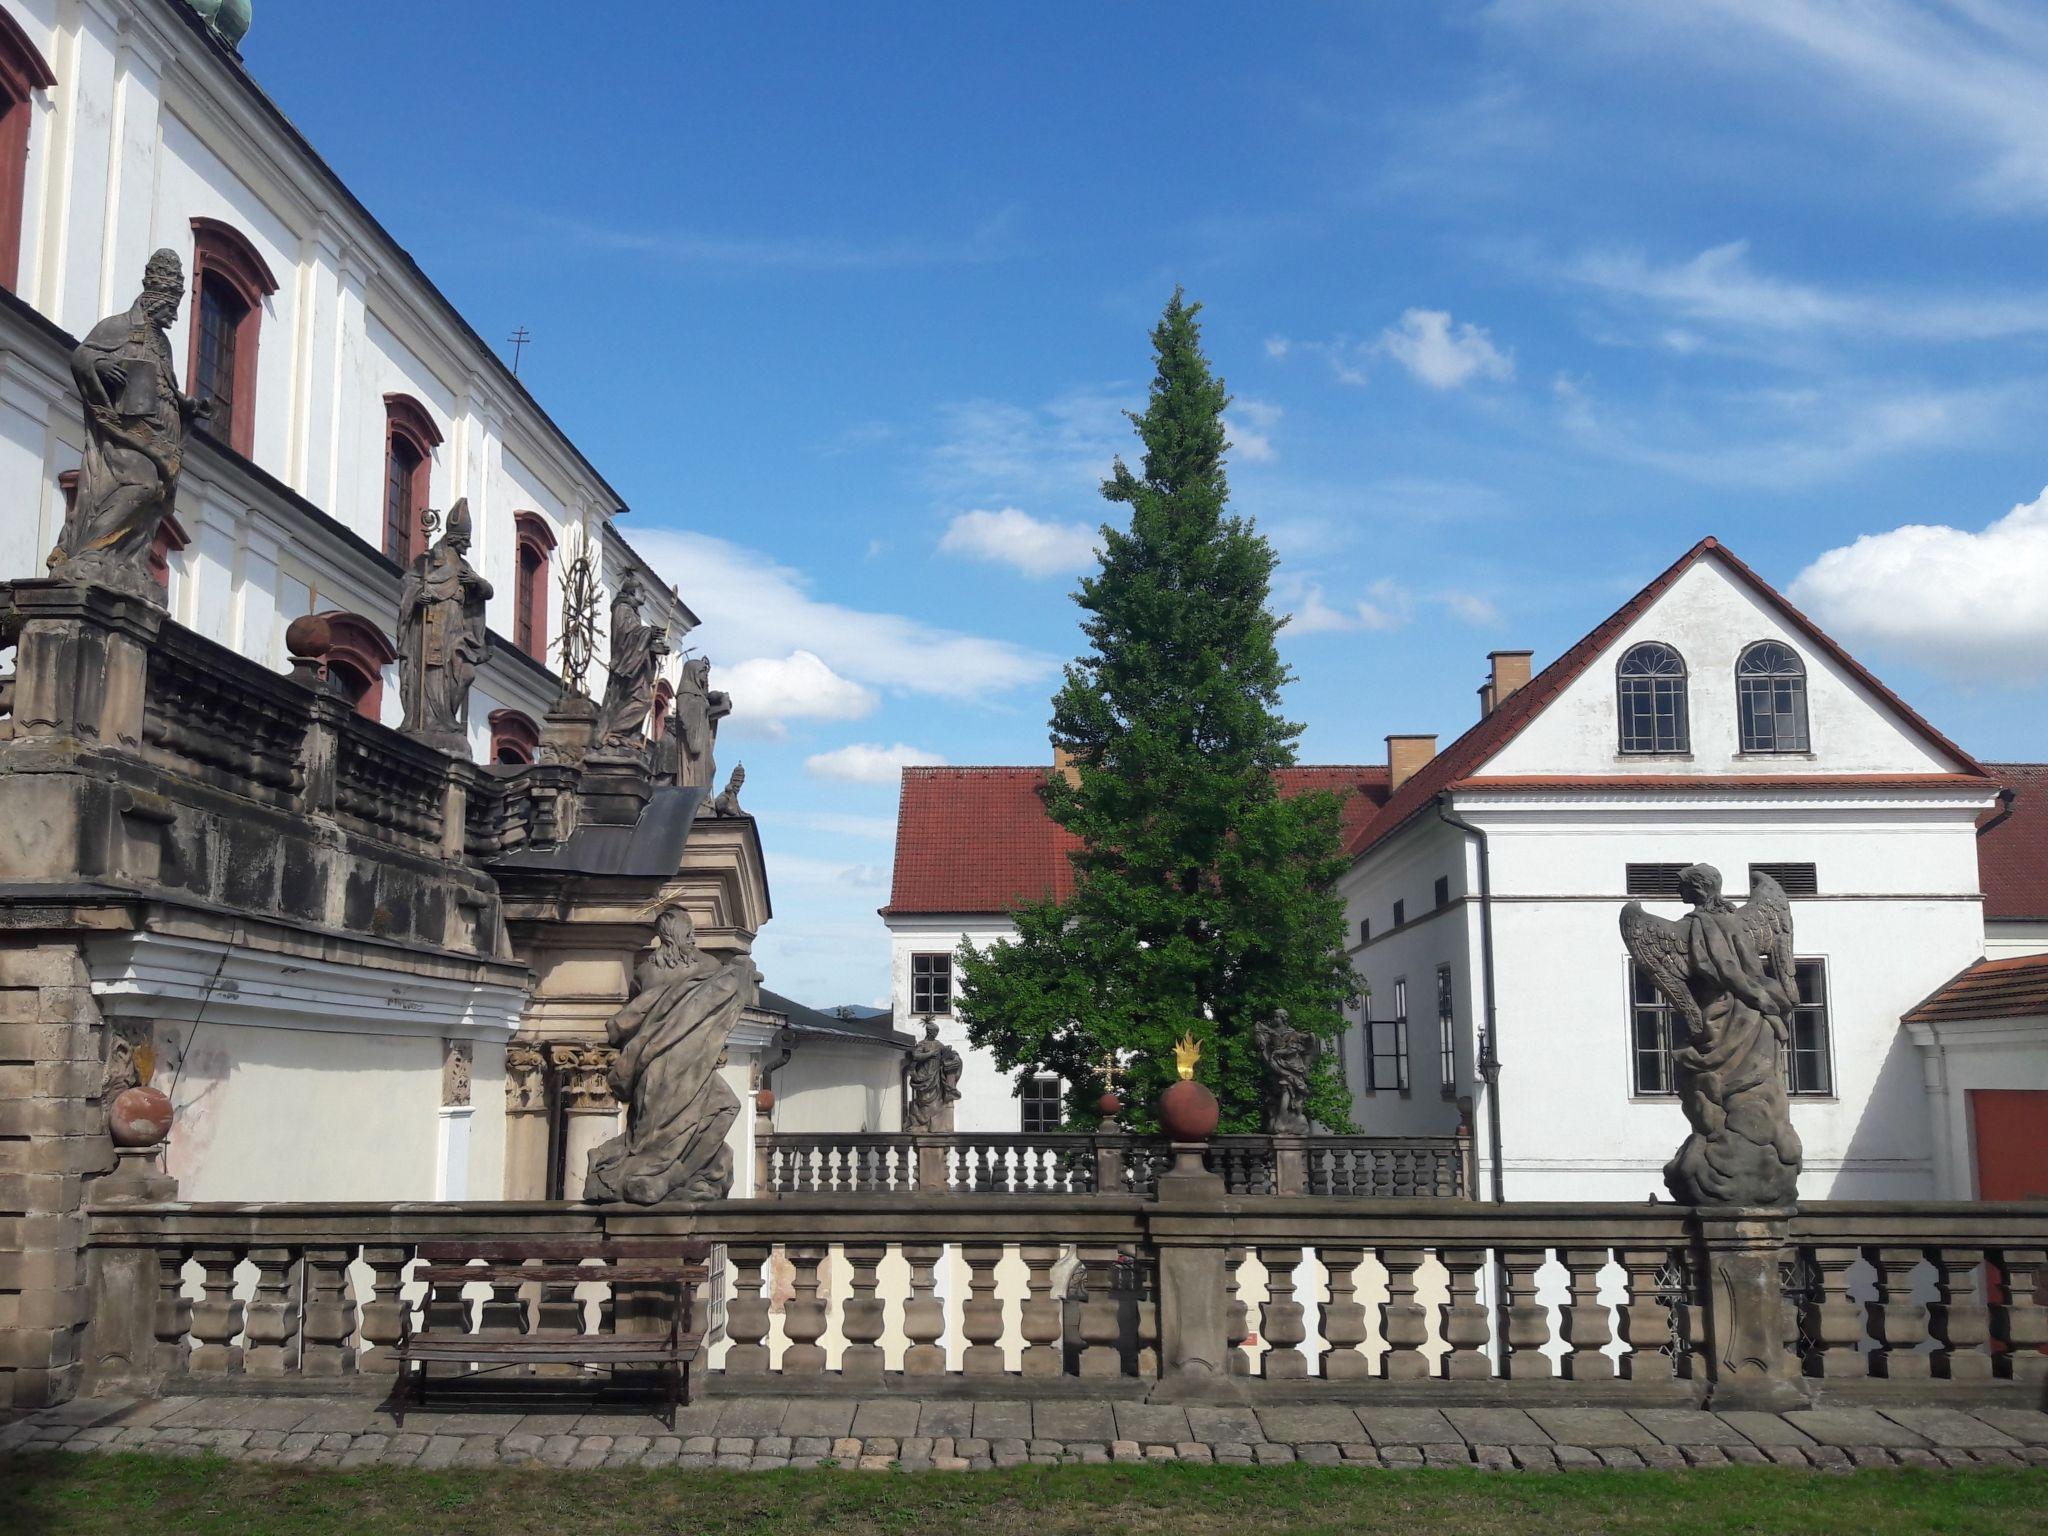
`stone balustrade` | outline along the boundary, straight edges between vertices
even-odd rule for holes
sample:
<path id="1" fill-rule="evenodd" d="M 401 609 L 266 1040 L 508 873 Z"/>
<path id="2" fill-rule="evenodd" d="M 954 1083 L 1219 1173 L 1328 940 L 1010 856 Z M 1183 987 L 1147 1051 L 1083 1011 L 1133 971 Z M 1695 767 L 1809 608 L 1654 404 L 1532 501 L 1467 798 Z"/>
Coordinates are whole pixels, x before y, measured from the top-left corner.
<path id="1" fill-rule="evenodd" d="M 404 1308 L 436 1307 L 438 1328 L 633 1327 L 595 1262 L 579 1287 L 469 1286 L 461 1297 L 423 1295 L 407 1278 L 421 1242 L 697 1236 L 714 1241 L 712 1392 L 867 1390 L 921 1377 L 1004 1393 L 1026 1379 L 1057 1389 L 1200 1396 L 1223 1387 L 1281 1398 L 1344 1396 L 1426 1401 L 1512 1400 L 1792 1406 L 1820 1395 L 1944 1401 L 2032 1400 L 2048 1373 L 2048 1205 L 1817 1205 L 1795 1215 L 1693 1211 L 1673 1206 L 1234 1196 L 1191 1201 L 1167 1187 L 1165 1199 L 1103 1193 L 1081 1201 L 1031 1201 L 965 1191 L 944 1199 L 850 1188 L 655 1210 L 567 1205 L 106 1205 L 87 1216 L 94 1293 L 89 1375 L 97 1390 L 246 1390 L 270 1379 L 375 1383 L 388 1374 Z"/>

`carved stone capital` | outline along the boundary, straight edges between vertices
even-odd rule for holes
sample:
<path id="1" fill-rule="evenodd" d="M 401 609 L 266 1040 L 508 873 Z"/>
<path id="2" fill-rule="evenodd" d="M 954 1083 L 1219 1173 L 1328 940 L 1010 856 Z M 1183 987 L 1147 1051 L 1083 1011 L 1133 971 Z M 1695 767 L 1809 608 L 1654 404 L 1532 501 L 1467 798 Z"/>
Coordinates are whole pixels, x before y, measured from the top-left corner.
<path id="1" fill-rule="evenodd" d="M 565 1107 L 572 1112 L 614 1111 L 619 1107 L 609 1080 L 609 1071 L 618 1054 L 616 1048 L 601 1043 L 572 1042 L 551 1042 L 546 1048 L 549 1063 L 556 1075 Z"/>
<path id="2" fill-rule="evenodd" d="M 543 1050 L 535 1045 L 515 1043 L 507 1046 L 505 1076 L 507 1113 L 543 1113 L 546 1108 L 546 1063 Z"/>
<path id="3" fill-rule="evenodd" d="M 447 1107 L 468 1107 L 471 1103 L 473 1055 L 473 1045 L 469 1040 L 449 1039 L 444 1041 L 444 1057 L 442 1077 L 442 1106 Z"/>

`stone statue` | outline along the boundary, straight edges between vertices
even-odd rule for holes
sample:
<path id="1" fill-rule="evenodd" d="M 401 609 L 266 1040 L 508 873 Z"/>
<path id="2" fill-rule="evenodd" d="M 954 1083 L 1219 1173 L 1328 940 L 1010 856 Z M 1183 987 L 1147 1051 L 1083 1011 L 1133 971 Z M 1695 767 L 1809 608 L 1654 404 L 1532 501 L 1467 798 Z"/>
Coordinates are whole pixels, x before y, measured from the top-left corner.
<path id="1" fill-rule="evenodd" d="M 718 795 L 700 806 L 697 815 L 701 817 L 737 817 L 745 814 L 739 802 L 739 793 L 745 782 L 744 764 L 740 764 L 735 767 L 724 788 Z"/>
<path id="2" fill-rule="evenodd" d="M 710 661 L 705 657 L 693 657 L 684 663 L 669 731 L 676 739 L 678 755 L 677 783 L 684 787 L 702 786 L 708 788 L 715 780 L 714 750 L 719 722 L 732 711 L 730 694 L 709 688 Z"/>
<path id="3" fill-rule="evenodd" d="M 1692 1131 L 1664 1172 L 1667 1188 L 1679 1202 L 1698 1206 L 1787 1207 L 1795 1203 L 1802 1148 L 1791 1122 L 1783 1065 L 1794 1011 L 1792 917 L 1786 894 L 1768 874 L 1754 873 L 1749 900 L 1740 909 L 1722 897 L 1719 870 L 1701 863 L 1682 870 L 1678 878 L 1681 893 L 1694 911 L 1675 922 L 1648 915 L 1637 901 L 1624 906 L 1619 922 L 1625 946 L 1685 1024 L 1685 1039 L 1672 1050 L 1678 1089 Z"/>
<path id="4" fill-rule="evenodd" d="M 186 283 L 178 253 L 161 248 L 147 262 L 140 295 L 131 309 L 98 322 L 71 355 L 72 374 L 82 397 L 87 441 L 76 497 L 48 563 L 53 575 L 67 579 L 95 581 L 163 607 L 164 597 L 149 573 L 149 561 L 158 526 L 173 511 L 186 430 L 191 421 L 211 417 L 211 403 L 180 393 L 166 330 L 177 318 Z"/>
<path id="5" fill-rule="evenodd" d="M 1305 1106 L 1316 1042 L 1312 1033 L 1292 1027 L 1290 1014 L 1284 1008 L 1254 1026 L 1254 1036 L 1264 1069 L 1266 1131 L 1273 1134 L 1306 1135 L 1309 1129 Z"/>
<path id="6" fill-rule="evenodd" d="M 959 1051 L 939 1040 L 936 1020 L 925 1020 L 925 1036 L 906 1053 L 904 1069 L 904 1123 L 908 1132 L 947 1132 L 951 1130 L 951 1105 L 961 1097 L 958 1085 L 963 1065 Z"/>
<path id="7" fill-rule="evenodd" d="M 618 586 L 611 609 L 609 670 L 602 707 L 600 741 L 606 748 L 637 747 L 644 741 L 644 727 L 652 706 L 654 687 L 662 658 L 669 650 L 664 632 L 646 622 L 640 611 L 640 588 L 637 574 L 628 570 Z"/>
<path id="8" fill-rule="evenodd" d="M 471 520 L 466 499 L 458 500 L 449 512 L 443 534 L 406 572 L 401 586 L 398 643 L 405 733 L 458 756 L 469 755 L 467 720 L 469 690 L 488 648 L 484 606 L 494 590 L 465 560 L 471 541 Z"/>
<path id="9" fill-rule="evenodd" d="M 731 1191 L 735 1162 L 725 1137 L 740 1112 L 740 1100 L 718 1071 L 755 977 L 745 956 L 723 961 L 698 949 L 691 918 L 683 907 L 672 904 L 657 918 L 655 952 L 636 968 L 632 999 L 608 1020 L 605 1032 L 618 1051 L 607 1078 L 626 1111 L 626 1131 L 591 1150 L 584 1187 L 584 1200 L 652 1205 L 668 1201 L 721 1199 Z"/>

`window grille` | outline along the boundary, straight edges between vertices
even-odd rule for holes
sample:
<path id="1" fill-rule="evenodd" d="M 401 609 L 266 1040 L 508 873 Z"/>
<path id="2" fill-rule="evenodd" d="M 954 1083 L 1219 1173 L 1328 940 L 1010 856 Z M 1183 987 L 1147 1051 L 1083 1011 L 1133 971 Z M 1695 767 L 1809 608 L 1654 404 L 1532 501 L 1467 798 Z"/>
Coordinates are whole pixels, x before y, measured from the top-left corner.
<path id="1" fill-rule="evenodd" d="M 1794 1096 L 1824 1097 L 1833 1094 L 1830 1014 L 1825 961 L 1818 959 L 1794 960 L 1797 1005 L 1790 1020 L 1791 1038 L 1783 1056 L 1787 1090 Z M 1647 972 L 1630 962 L 1632 1081 L 1636 1096 L 1669 1096 L 1677 1091 L 1671 1055 L 1684 1026 Z"/>
<path id="2" fill-rule="evenodd" d="M 1776 641 L 1759 641 L 1744 649 L 1736 667 L 1741 749 L 1745 753 L 1802 753 L 1809 750 L 1805 671 L 1799 656 L 1788 646 Z"/>
<path id="3" fill-rule="evenodd" d="M 1020 1091 L 1021 1118 L 1020 1129 L 1026 1134 L 1042 1134 L 1058 1131 L 1063 1123 L 1063 1101 L 1060 1080 L 1057 1076 L 1033 1075 L 1023 1079 Z"/>
<path id="4" fill-rule="evenodd" d="M 1659 642 L 1648 642 L 1632 647 L 1623 657 L 1618 668 L 1617 691 L 1620 749 L 1624 753 L 1684 753 L 1690 751 L 1687 676 L 1684 660 L 1674 648 Z"/>
<path id="5" fill-rule="evenodd" d="M 911 1013 L 916 1016 L 934 1015 L 947 1016 L 951 1011 L 951 955 L 946 953 L 922 953 L 911 956 Z"/>
<path id="6" fill-rule="evenodd" d="M 1445 963 L 1437 968 L 1437 1016 L 1439 1031 L 1439 1055 L 1440 1081 L 1447 1096 L 1454 1095 L 1457 1081 L 1454 1026 L 1454 997 L 1452 967 Z"/>

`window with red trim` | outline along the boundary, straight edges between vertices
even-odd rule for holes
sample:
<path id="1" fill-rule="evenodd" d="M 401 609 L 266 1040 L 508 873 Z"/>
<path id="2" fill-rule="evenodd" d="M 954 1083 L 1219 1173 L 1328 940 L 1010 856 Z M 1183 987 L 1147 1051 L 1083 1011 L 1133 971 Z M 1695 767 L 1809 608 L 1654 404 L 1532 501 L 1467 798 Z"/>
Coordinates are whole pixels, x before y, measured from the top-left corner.
<path id="1" fill-rule="evenodd" d="M 191 348 L 188 370 L 193 395 L 212 402 L 213 413 L 203 429 L 245 457 L 252 454 L 259 338 L 265 298 L 278 290 L 277 282 L 255 248 L 233 227 L 212 218 L 193 218 L 194 243 Z"/>
<path id="2" fill-rule="evenodd" d="M 545 662 L 549 641 L 547 622 L 548 604 L 548 572 L 555 539 L 545 520 L 533 511 L 516 512 L 517 562 L 515 594 L 514 639 L 519 648 L 534 659 Z"/>
<path id="3" fill-rule="evenodd" d="M 504 765 L 528 764 L 535 761 L 539 743 L 539 728 L 531 718 L 516 710 L 501 709 L 491 713 L 488 719 L 491 735 L 491 761 Z"/>
<path id="4" fill-rule="evenodd" d="M 19 276 L 28 156 L 34 92 L 55 86 L 56 80 L 48 65 L 16 21 L 4 10 L 0 10 L 0 286 L 15 290 Z"/>
<path id="5" fill-rule="evenodd" d="M 383 547 L 385 554 L 401 566 L 408 565 L 422 546 L 418 518 L 429 502 L 432 452 L 443 439 L 426 408 L 410 396 L 387 393 L 387 455 L 384 488 Z"/>
<path id="6" fill-rule="evenodd" d="M 353 701 L 357 715 L 375 721 L 381 718 L 382 669 L 397 659 L 397 654 L 389 639 L 374 623 L 358 614 L 336 610 L 318 615 L 327 621 L 331 639 L 327 651 L 319 657 L 331 678 L 340 684 Z"/>
<path id="7" fill-rule="evenodd" d="M 648 733 L 651 740 L 661 740 L 665 734 L 667 720 L 672 712 L 674 691 L 666 679 L 656 681 Z"/>

